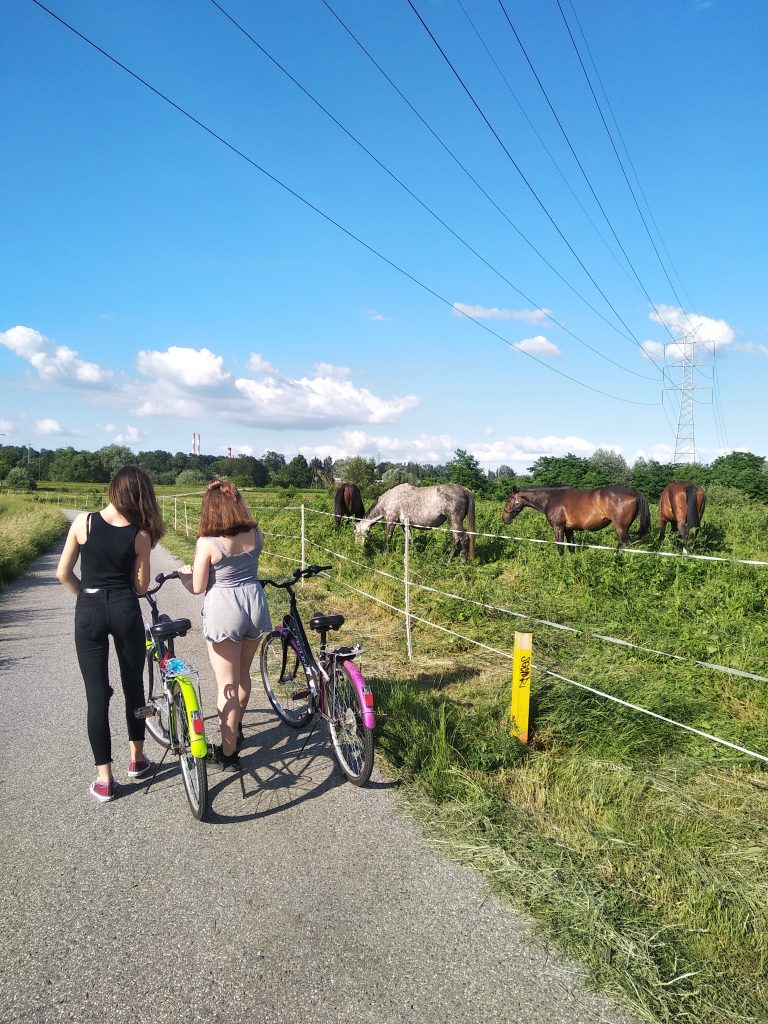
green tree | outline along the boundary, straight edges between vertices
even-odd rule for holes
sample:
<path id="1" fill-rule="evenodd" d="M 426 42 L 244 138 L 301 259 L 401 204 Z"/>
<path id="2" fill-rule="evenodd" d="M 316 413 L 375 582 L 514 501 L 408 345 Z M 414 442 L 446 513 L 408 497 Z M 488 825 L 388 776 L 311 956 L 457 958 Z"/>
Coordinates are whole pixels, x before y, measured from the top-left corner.
<path id="1" fill-rule="evenodd" d="M 35 490 L 37 486 L 36 482 L 29 471 L 26 466 L 18 466 L 10 469 L 7 474 L 4 481 L 4 487 L 9 490 L 20 491 L 28 491 Z"/>
<path id="2" fill-rule="evenodd" d="M 415 485 L 419 483 L 419 477 L 402 466 L 392 466 L 381 473 L 381 482 L 389 488 L 401 483 L 409 483 Z"/>
<path id="3" fill-rule="evenodd" d="M 356 484 L 362 490 L 367 488 L 374 482 L 376 465 L 372 458 L 367 459 L 361 456 L 356 456 L 337 462 L 334 468 L 336 476 L 340 476 L 344 482 Z"/>
<path id="4" fill-rule="evenodd" d="M 483 489 L 486 484 L 486 478 L 476 458 L 465 450 L 457 449 L 452 460 L 448 461 L 447 466 L 449 473 L 449 478 L 451 482 L 460 484 L 475 491 Z"/>
<path id="5" fill-rule="evenodd" d="M 136 457 L 129 447 L 113 444 L 101 448 L 94 454 L 100 459 L 106 475 L 110 480 L 123 466 L 136 463 Z"/>
<path id="6" fill-rule="evenodd" d="M 620 455 L 608 449 L 598 448 L 587 461 L 587 478 L 589 482 L 586 486 L 593 487 L 612 485 L 627 485 L 630 477 L 630 469 L 625 459 Z"/>
<path id="7" fill-rule="evenodd" d="M 710 483 L 736 488 L 753 498 L 768 500 L 768 473 L 766 473 L 766 458 L 747 452 L 732 452 L 715 460 L 709 468 L 708 477 Z"/>
<path id="8" fill-rule="evenodd" d="M 302 454 L 297 454 L 285 467 L 279 475 L 278 482 L 283 486 L 299 488 L 306 488 L 311 485 L 312 477 L 312 473 L 306 459 Z"/>
<path id="9" fill-rule="evenodd" d="M 590 486 L 587 482 L 589 470 L 587 460 L 568 453 L 565 457 L 545 456 L 540 457 L 529 469 L 534 485 L 551 486 L 564 486 L 581 487 Z"/>
<path id="10" fill-rule="evenodd" d="M 206 482 L 208 478 L 200 469 L 189 468 L 183 470 L 176 476 L 175 483 L 180 486 L 192 486 L 201 484 Z"/>

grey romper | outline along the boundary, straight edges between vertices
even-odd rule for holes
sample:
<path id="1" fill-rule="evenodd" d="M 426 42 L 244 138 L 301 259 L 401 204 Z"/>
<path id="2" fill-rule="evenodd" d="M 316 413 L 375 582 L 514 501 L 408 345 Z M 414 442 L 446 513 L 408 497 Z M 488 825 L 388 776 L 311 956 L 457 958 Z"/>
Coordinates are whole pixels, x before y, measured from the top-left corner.
<path id="1" fill-rule="evenodd" d="M 205 638 L 209 641 L 216 643 L 226 639 L 241 643 L 245 638 L 254 639 L 271 630 L 270 614 L 262 586 L 258 581 L 258 558 L 263 546 L 263 534 L 256 529 L 256 547 L 251 551 L 235 555 L 228 553 L 217 537 L 210 538 L 222 553 L 222 558 L 216 564 L 211 566 L 202 612 Z"/>

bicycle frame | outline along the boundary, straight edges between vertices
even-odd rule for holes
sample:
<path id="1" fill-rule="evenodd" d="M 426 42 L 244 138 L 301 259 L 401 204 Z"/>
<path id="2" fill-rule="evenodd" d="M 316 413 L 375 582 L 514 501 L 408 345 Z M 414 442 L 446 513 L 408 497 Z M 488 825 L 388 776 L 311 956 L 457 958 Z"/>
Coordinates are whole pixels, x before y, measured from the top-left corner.
<path id="1" fill-rule="evenodd" d="M 169 662 L 180 659 L 175 658 L 173 637 L 164 638 L 151 636 L 147 627 L 146 647 L 151 683 L 156 662 L 168 707 L 172 746 L 174 752 L 178 752 L 179 744 L 177 730 L 173 716 L 170 689 L 170 680 L 176 680 L 181 690 L 187 715 L 190 740 L 190 752 L 196 758 L 204 759 L 207 755 L 208 746 L 204 730 L 204 719 L 200 703 L 198 690 L 189 676 L 181 671 L 169 672 Z M 153 591 L 144 594 L 151 608 L 152 625 L 157 625 L 161 619 Z M 182 666 L 189 668 L 183 661 Z"/>
<path id="2" fill-rule="evenodd" d="M 283 656 L 281 675 L 285 672 L 289 646 L 297 656 L 307 676 L 314 701 L 323 717 L 327 717 L 327 709 L 325 705 L 325 685 L 331 678 L 325 666 L 325 662 L 333 669 L 335 661 L 341 661 L 346 665 L 360 702 L 363 724 L 366 728 L 374 729 L 376 724 L 372 691 L 365 681 L 354 659 L 363 649 L 359 647 L 328 650 L 324 635 L 322 636 L 318 662 L 311 649 L 298 609 L 297 598 L 291 585 L 284 587 L 289 595 L 290 606 L 281 626 L 275 628 L 275 632 L 281 634 L 283 641 Z"/>

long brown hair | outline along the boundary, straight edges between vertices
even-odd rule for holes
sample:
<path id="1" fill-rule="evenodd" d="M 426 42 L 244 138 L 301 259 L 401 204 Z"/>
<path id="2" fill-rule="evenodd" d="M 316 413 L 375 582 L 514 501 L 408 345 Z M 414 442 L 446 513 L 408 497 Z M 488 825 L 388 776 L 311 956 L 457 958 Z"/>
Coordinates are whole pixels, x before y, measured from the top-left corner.
<path id="1" fill-rule="evenodd" d="M 120 469 L 115 475 L 109 485 L 108 494 L 109 500 L 119 513 L 131 523 L 148 532 L 153 548 L 164 532 L 164 526 L 152 483 L 148 475 L 136 465 L 127 465 Z"/>
<path id="2" fill-rule="evenodd" d="M 229 480 L 217 479 L 208 483 L 206 492 L 202 499 L 199 537 L 222 536 L 231 536 L 257 528 L 258 524 L 252 517 L 247 505 L 237 489 Z"/>

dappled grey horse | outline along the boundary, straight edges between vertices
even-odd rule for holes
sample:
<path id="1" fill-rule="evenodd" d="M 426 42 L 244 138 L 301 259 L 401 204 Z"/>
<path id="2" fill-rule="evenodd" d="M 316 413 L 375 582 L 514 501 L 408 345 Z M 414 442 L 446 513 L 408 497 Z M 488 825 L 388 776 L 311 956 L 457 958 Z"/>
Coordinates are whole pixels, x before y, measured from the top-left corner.
<path id="1" fill-rule="evenodd" d="M 453 536 L 453 543 L 448 559 L 449 563 L 460 545 L 462 551 L 461 560 L 466 563 L 468 554 L 474 559 L 475 541 L 475 497 L 473 492 L 464 486 L 452 483 L 423 487 L 402 483 L 388 490 L 376 500 L 364 518 L 358 522 L 355 529 L 356 540 L 363 542 L 373 523 L 385 521 L 387 546 L 397 524 L 405 526 L 406 519 L 411 527 L 422 528 L 437 527 L 449 521 Z M 462 526 L 466 517 L 469 535 Z"/>

